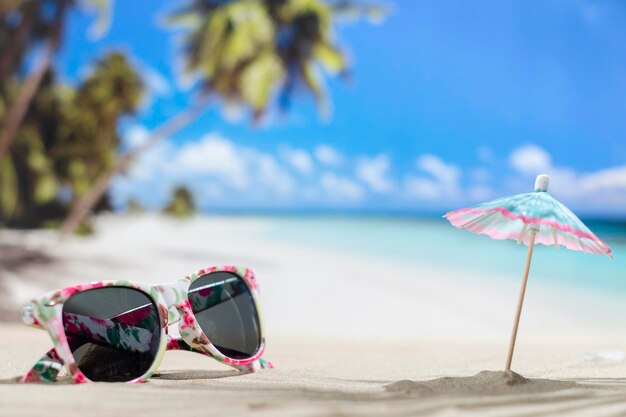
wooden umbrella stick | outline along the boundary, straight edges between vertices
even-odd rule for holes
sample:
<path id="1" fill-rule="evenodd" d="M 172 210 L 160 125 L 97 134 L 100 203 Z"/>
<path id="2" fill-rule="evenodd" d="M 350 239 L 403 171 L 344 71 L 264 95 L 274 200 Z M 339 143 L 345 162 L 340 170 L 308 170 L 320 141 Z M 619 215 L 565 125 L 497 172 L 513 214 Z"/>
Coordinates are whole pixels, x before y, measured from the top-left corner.
<path id="1" fill-rule="evenodd" d="M 531 234 L 528 246 L 528 250 L 522 284 L 519 296 L 517 310 L 515 318 L 509 346 L 506 364 L 505 371 L 510 371 L 512 360 L 521 313 L 525 294 L 530 267 L 537 230 L 533 228 L 531 230 Z"/>

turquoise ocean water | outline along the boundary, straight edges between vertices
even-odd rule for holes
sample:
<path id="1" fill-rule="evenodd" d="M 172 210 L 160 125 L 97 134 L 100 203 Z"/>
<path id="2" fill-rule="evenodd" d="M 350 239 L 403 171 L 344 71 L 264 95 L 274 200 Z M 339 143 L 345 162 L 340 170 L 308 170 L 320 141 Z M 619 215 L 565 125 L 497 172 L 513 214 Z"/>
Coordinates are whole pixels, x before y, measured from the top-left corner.
<path id="1" fill-rule="evenodd" d="M 426 219 L 372 217 L 347 217 L 304 216 L 300 217 L 274 217 L 265 232 L 269 238 L 285 242 L 329 250 L 354 253 L 396 262 L 416 263 L 458 269 L 461 277 L 463 270 L 502 276 L 506 279 L 520 279 L 523 270 L 527 247 L 510 240 L 501 241 L 452 227 L 446 220 L 436 218 Z M 552 246 L 536 245 L 531 272 L 534 278 L 553 284 L 574 286 L 595 291 L 626 294 L 626 223 L 598 221 L 586 221 L 587 225 L 613 249 L 614 260 L 604 255 L 587 254 L 562 248 L 557 250 Z"/>

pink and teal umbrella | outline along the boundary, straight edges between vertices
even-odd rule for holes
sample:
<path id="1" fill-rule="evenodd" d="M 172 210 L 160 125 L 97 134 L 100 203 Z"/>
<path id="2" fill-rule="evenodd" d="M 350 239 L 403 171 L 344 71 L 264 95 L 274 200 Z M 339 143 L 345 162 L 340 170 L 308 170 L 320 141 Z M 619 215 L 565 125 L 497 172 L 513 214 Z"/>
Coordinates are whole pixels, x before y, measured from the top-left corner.
<path id="1" fill-rule="evenodd" d="M 478 234 L 484 234 L 498 240 L 511 239 L 528 246 L 526 263 L 506 364 L 506 371 L 510 370 L 517 333 L 534 245 L 538 243 L 546 245 L 563 246 L 569 249 L 611 256 L 611 248 L 601 240 L 571 211 L 547 192 L 549 181 L 548 175 L 539 175 L 536 180 L 534 192 L 501 198 L 470 208 L 464 208 L 447 213 L 444 217 L 455 227 L 465 229 Z"/>

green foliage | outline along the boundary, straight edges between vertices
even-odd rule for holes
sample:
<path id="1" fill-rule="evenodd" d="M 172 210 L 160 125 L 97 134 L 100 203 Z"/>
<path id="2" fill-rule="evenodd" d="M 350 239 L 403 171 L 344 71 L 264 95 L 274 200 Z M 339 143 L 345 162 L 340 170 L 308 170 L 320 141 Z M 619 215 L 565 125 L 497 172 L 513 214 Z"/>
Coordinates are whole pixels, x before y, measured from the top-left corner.
<path id="1" fill-rule="evenodd" d="M 3 190 L 0 194 L 0 212 L 7 215 L 1 217 L 9 217 L 17 210 L 18 198 L 19 193 L 16 169 L 11 159 L 9 158 L 0 159 L 0 190 Z"/>
<path id="2" fill-rule="evenodd" d="M 323 78 L 320 74 L 319 67 L 332 75 L 344 73 L 348 71 L 348 61 L 333 41 L 332 23 L 336 12 L 352 16 L 363 14 L 370 16 L 378 15 L 381 9 L 371 6 L 358 7 L 347 1 L 328 3 L 322 0 L 193 0 L 190 5 L 169 16 L 168 23 L 185 29 L 184 48 L 187 76 L 200 78 L 205 93 L 219 95 L 226 103 L 250 107 L 256 119 L 265 113 L 273 97 L 279 96 L 280 105 L 287 108 L 291 96 L 299 86 L 303 86 L 314 94 L 322 111 L 327 111 L 327 102 Z"/>
<path id="3" fill-rule="evenodd" d="M 144 86 L 137 72 L 128 62 L 124 55 L 118 52 L 112 52 L 96 63 L 94 70 L 74 92 L 67 92 L 67 105 L 62 108 L 60 116 L 63 122 L 57 126 L 58 144 L 50 151 L 55 158 L 56 168 L 64 183 L 69 184 L 76 195 L 81 195 L 88 191 L 97 177 L 114 164 L 117 158 L 120 139 L 117 130 L 117 122 L 122 117 L 133 113 L 139 105 L 144 91 Z"/>
<path id="4" fill-rule="evenodd" d="M 190 190 L 183 186 L 180 186 L 174 189 L 170 202 L 163 208 L 163 213 L 179 218 L 188 218 L 196 212 L 196 208 L 193 195 Z"/>
<path id="5" fill-rule="evenodd" d="M 98 177 L 116 162 L 120 143 L 117 125 L 120 118 L 133 113 L 140 104 L 144 89 L 140 77 L 122 53 L 111 52 L 97 62 L 88 76 L 75 88 L 59 85 L 51 71 L 45 77 L 19 130 L 15 143 L 8 156 L 0 160 L 0 221 L 11 226 L 35 227 L 58 224 L 78 197 L 88 191 Z"/>

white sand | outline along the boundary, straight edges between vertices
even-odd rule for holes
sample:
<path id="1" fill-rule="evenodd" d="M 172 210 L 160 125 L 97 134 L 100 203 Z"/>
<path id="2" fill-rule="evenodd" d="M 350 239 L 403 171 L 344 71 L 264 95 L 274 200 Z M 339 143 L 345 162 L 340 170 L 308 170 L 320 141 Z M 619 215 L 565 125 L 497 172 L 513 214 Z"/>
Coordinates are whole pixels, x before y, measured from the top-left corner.
<path id="1" fill-rule="evenodd" d="M 254 218 L 199 218 L 184 222 L 149 215 L 133 218 L 117 216 L 100 219 L 97 236 L 58 244 L 52 234 L 3 232 L 0 239 L 43 249 L 61 262 L 48 266 L 35 266 L 16 274 L 2 274 L 3 299 L 18 304 L 42 292 L 73 283 L 105 279 L 127 279 L 162 283 L 214 264 L 239 264 L 254 268 L 260 281 L 268 341 L 268 356 L 279 368 L 241 377 L 212 360 L 184 352 L 169 352 L 163 366 L 163 375 L 139 386 L 96 384 L 89 386 L 44 386 L 0 385 L 0 415 L 49 415 L 51 410 L 63 409 L 69 415 L 172 415 L 253 415 L 318 416 L 369 415 L 626 415 L 626 331 L 622 330 L 626 306 L 618 297 L 549 287 L 530 280 L 513 369 L 527 377 L 582 382 L 581 386 L 531 394 L 513 390 L 501 396 L 483 380 L 484 389 L 471 393 L 449 387 L 478 383 L 459 379 L 427 386 L 433 393 L 424 396 L 424 389 L 387 392 L 383 386 L 402 379 L 421 380 L 451 376 L 469 376 L 486 369 L 499 370 L 503 365 L 518 288 L 516 280 L 495 276 L 477 276 L 451 268 L 432 268 L 410 263 L 402 264 L 294 244 L 276 242 L 266 235 L 269 220 Z M 24 373 L 50 345 L 44 332 L 6 323 L 0 347 L 0 379 Z"/>

